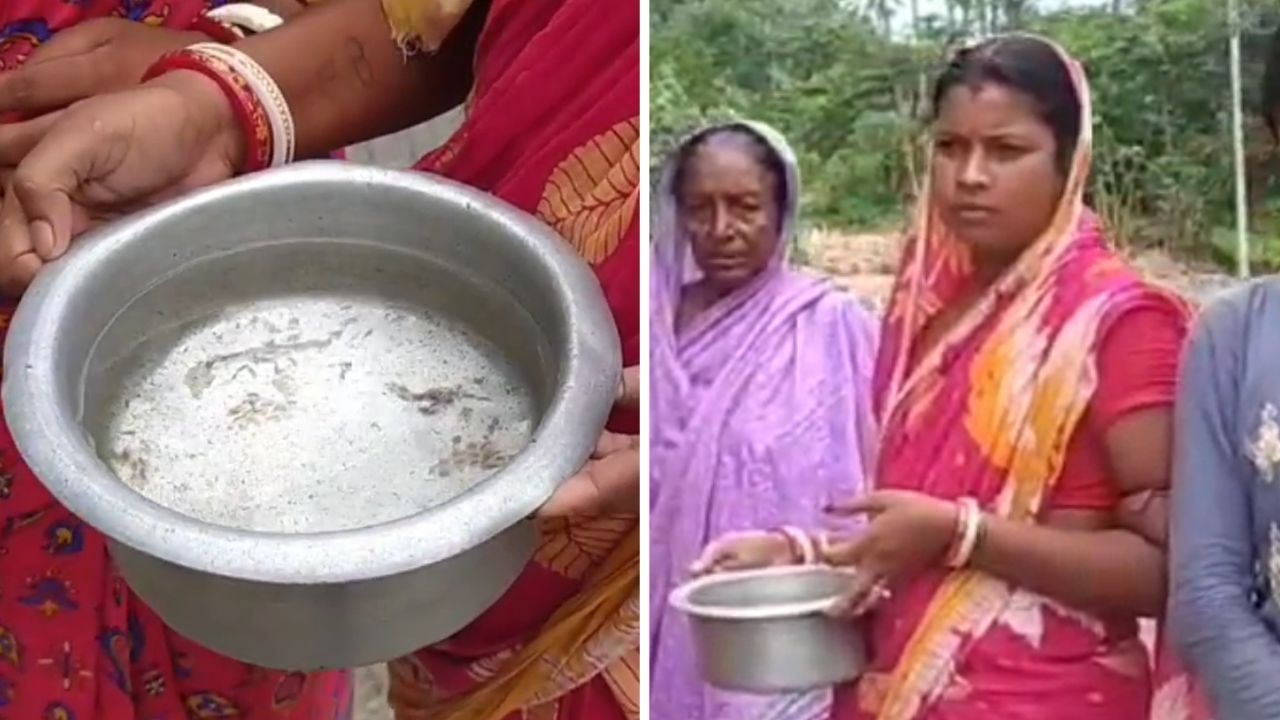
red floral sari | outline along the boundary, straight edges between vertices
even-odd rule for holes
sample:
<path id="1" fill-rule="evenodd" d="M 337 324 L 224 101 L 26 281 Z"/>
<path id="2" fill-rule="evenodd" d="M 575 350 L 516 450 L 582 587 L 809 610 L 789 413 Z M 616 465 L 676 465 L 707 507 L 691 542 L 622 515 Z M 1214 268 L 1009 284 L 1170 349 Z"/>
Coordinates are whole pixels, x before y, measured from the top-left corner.
<path id="1" fill-rule="evenodd" d="M 463 126 L 445 146 L 422 161 L 417 169 L 442 174 L 488 191 L 536 215 L 557 230 L 594 267 L 620 330 L 625 365 L 639 362 L 640 293 L 638 216 L 639 182 L 639 10 L 636 2 L 602 3 L 597 0 L 493 0 L 476 58 L 476 85 Z M 607 518 L 542 523 L 542 547 L 511 590 L 482 617 L 449 641 L 392 664 L 392 700 L 399 718 L 611 720 L 638 717 L 638 543 L 636 518 Z M 624 433 L 639 431 L 636 413 L 613 416 L 610 428 Z"/>
<path id="2" fill-rule="evenodd" d="M 225 4 L 228 0 L 1 0 L 0 5 L 0 71 L 14 68 L 23 63 L 38 46 L 48 41 L 58 32 L 84 20 L 103 17 L 119 17 L 150 25 L 180 29 L 187 28 L 194 19 L 207 8 Z"/>

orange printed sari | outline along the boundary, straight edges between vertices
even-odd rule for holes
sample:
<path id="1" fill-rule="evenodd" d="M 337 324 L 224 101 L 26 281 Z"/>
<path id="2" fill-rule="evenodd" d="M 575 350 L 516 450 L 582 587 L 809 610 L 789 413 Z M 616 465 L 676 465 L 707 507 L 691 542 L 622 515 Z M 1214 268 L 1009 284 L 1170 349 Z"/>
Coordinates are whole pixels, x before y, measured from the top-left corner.
<path id="1" fill-rule="evenodd" d="M 916 356 L 916 346 L 926 324 L 966 286 L 972 264 L 967 249 L 950 235 L 926 190 L 888 309 L 875 381 L 882 435 L 876 486 L 924 492 L 941 498 L 976 497 L 987 512 L 1020 522 L 1037 523 L 1061 473 L 1069 444 L 1099 384 L 1095 349 L 1115 318 L 1142 305 L 1177 303 L 1144 283 L 1107 247 L 1097 220 L 1082 202 L 1090 161 L 1092 119 L 1087 81 L 1080 65 L 1059 51 L 1075 82 L 1082 109 L 1081 134 L 1060 204 L 1041 236 L 934 347 Z M 870 671 L 856 686 L 838 689 L 833 716 L 840 720 L 1078 720 L 1130 720 L 1145 717 L 1150 698 L 1149 660 L 1132 623 L 1109 623 L 974 569 L 932 570 L 899 585 L 869 620 L 873 659 Z"/>
<path id="2" fill-rule="evenodd" d="M 592 0 L 493 0 L 475 58 L 476 82 L 463 125 L 447 144 L 418 163 L 417 170 L 442 174 L 494 194 L 534 214 L 555 229 L 594 267 L 620 330 L 626 366 L 639 361 L 639 8 L 636 2 L 602 3 Z M 479 619 L 451 639 L 391 664 L 391 701 L 399 720 L 504 720 L 522 718 L 569 720 L 620 720 L 639 717 L 639 535 L 637 518 L 608 517 L 540 522 L 541 544 L 534 559 L 505 596 Z M 469 5 L 465 0 L 384 0 L 394 35 L 406 48 L 429 51 L 437 47 Z M 634 412 L 611 417 L 610 430 L 637 433 L 640 419 Z"/>

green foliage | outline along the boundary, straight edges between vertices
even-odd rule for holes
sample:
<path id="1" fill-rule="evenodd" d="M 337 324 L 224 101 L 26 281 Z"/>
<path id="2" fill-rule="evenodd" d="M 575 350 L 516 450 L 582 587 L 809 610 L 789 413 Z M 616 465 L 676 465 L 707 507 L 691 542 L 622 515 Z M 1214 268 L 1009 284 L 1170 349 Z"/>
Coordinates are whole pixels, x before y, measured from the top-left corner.
<path id="1" fill-rule="evenodd" d="M 912 19 L 902 14 L 918 4 L 909 0 L 654 0 L 651 38 L 653 162 L 658 163 L 682 134 L 710 120 L 746 116 L 773 124 L 791 140 L 801 158 L 807 218 L 820 224 L 849 227 L 897 226 L 917 186 L 921 170 L 929 85 L 951 45 L 968 37 L 1012 28 L 1027 29 L 1056 38 L 1084 62 L 1092 80 L 1095 116 L 1095 174 L 1090 196 L 1121 241 L 1217 256 L 1221 229 L 1232 227 L 1234 204 L 1225 0 L 1100 0 L 1083 9 L 1045 0 L 949 0 L 943 13 Z M 1257 118 L 1257 89 L 1270 29 L 1280 17 L 1280 0 L 1242 0 L 1246 22 L 1244 74 L 1253 219 L 1261 238 L 1280 236 L 1264 201 L 1275 182 L 1270 140 Z"/>

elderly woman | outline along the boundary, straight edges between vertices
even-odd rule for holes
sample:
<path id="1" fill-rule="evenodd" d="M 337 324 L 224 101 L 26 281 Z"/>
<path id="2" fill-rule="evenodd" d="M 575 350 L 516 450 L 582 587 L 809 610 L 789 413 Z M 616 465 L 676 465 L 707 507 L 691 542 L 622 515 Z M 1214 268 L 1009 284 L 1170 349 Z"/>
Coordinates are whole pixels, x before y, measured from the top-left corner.
<path id="1" fill-rule="evenodd" d="M 756 123 L 736 123 L 707 128 L 686 139 L 670 160 L 657 195 L 651 287 L 652 432 L 651 455 L 651 571 L 652 713 L 655 718 L 738 720 L 826 715 L 828 693 L 773 700 L 722 694 L 699 683 L 684 620 L 665 610 L 665 597 L 709 539 L 729 531 L 815 521 L 823 504 L 861 491 L 873 429 L 870 413 L 870 383 L 875 347 L 875 325 L 855 300 L 826 282 L 789 269 L 785 258 L 796 221 L 800 189 L 794 154 L 777 133 Z"/>
<path id="2" fill-rule="evenodd" d="M 833 510 L 870 518 L 864 532 L 814 543 L 827 562 L 858 567 L 860 579 L 839 611 L 864 615 L 871 648 L 870 670 L 854 685 L 837 689 L 833 717 L 843 720 L 1130 720 L 1147 716 L 1150 703 L 1149 657 L 1138 635 L 1137 618 L 1159 614 L 1165 598 L 1164 507 L 1161 499 L 1169 482 L 1170 429 L 1177 364 L 1187 319 L 1183 304 L 1147 285 L 1108 248 L 1099 220 L 1082 202 L 1089 165 L 1092 117 L 1083 69 L 1052 43 L 1024 35 L 992 39 L 958 53 L 935 84 L 930 178 L 891 302 L 877 364 L 875 399 L 882 430 L 873 493 Z M 774 562 L 794 555 L 785 538 L 764 533 L 713 544 L 702 560 L 711 570 L 728 561 Z"/>
<path id="3" fill-rule="evenodd" d="M 1173 580 L 1170 638 L 1193 677 L 1173 675 L 1161 688 L 1160 703 L 1172 710 L 1195 710 L 1194 715 L 1169 712 L 1166 718 L 1207 718 L 1211 708 L 1194 708 L 1196 684 L 1221 720 L 1268 720 L 1280 714 L 1280 537 L 1280 399 L 1280 376 L 1276 372 L 1276 348 L 1280 346 L 1280 284 L 1270 277 L 1232 291 L 1209 306 L 1199 318 L 1188 347 L 1177 406 L 1172 535 Z M 1262 91 L 1267 122 L 1274 134 L 1280 123 L 1280 35 L 1273 38 Z"/>

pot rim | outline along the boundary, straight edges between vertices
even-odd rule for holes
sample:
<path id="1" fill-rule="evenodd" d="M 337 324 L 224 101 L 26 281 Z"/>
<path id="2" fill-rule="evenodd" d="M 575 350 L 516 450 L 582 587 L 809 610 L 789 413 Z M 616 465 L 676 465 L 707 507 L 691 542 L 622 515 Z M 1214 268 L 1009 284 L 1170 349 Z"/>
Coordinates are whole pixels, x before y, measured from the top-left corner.
<path id="1" fill-rule="evenodd" d="M 439 176 L 362 166 L 338 161 L 310 161 L 223 182 L 88 233 L 63 258 L 45 267 L 25 294 L 11 322 L 4 349 L 3 406 L 17 449 L 40 482 L 69 510 L 114 541 L 161 560 L 204 573 L 250 581 L 286 584 L 334 584 L 398 575 L 462 553 L 525 520 L 588 459 L 613 404 L 621 374 L 621 353 L 617 330 L 601 289 L 592 271 L 553 229 L 496 197 Z M 376 202 L 378 189 L 412 192 L 449 205 L 452 212 L 479 214 L 504 229 L 514 246 L 529 246 L 553 285 L 569 342 L 559 350 L 559 380 L 529 444 L 503 469 L 440 505 L 388 523 L 346 530 L 297 534 L 239 529 L 198 520 L 154 502 L 118 480 L 89 446 L 72 409 L 58 404 L 55 362 L 62 334 L 59 322 L 78 295 L 77 288 L 113 251 L 128 245 L 150 242 L 155 230 L 188 214 L 230 200 L 306 184 L 331 187 L 346 183 L 361 203 Z M 599 426 L 583 430 L 583 419 L 599 420 Z"/>
<path id="2" fill-rule="evenodd" d="M 722 572 L 693 579 L 678 587 L 670 593 L 669 603 L 677 610 L 697 619 L 753 621 L 783 619 L 824 614 L 838 602 L 841 596 L 838 592 L 825 597 L 787 603 L 777 603 L 747 607 L 698 603 L 692 599 L 693 594 L 706 588 L 726 582 L 766 578 L 782 578 L 816 573 L 844 577 L 852 580 L 857 574 L 855 569 L 819 564 L 815 565 L 788 565 Z"/>

